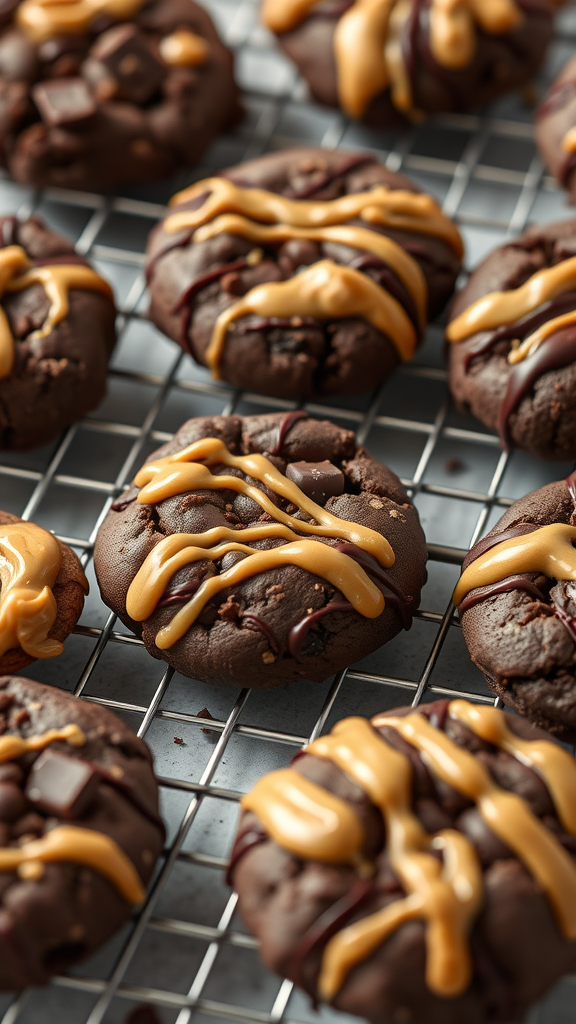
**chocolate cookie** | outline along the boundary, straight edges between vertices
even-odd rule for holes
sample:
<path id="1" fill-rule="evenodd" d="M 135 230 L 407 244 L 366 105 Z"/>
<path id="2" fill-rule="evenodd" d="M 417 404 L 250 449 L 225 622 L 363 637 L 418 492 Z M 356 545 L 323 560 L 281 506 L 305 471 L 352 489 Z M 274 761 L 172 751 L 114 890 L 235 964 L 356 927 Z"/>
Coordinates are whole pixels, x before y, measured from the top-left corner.
<path id="1" fill-rule="evenodd" d="M 464 561 L 462 576 L 455 593 L 465 639 L 472 658 L 483 673 L 490 688 L 507 704 L 536 723 L 573 742 L 576 734 L 576 553 L 572 543 L 576 540 L 576 475 L 569 479 L 548 485 L 515 502 L 490 533 L 473 548 Z"/>
<path id="2" fill-rule="evenodd" d="M 240 913 L 260 942 L 260 953 L 267 967 L 293 980 L 313 998 L 378 1024 L 484 1024 L 516 1020 L 564 974 L 576 967 L 576 764 L 571 756 L 542 731 L 496 709 L 457 700 L 389 711 L 370 720 L 349 717 L 304 750 L 291 767 L 264 776 L 242 800 L 243 812 L 228 875 L 238 892 Z"/>
<path id="3" fill-rule="evenodd" d="M 0 23 L 0 160 L 16 180 L 33 185 L 105 190 L 124 183 L 158 179 L 173 173 L 183 164 L 194 163 L 222 129 L 238 114 L 232 55 L 221 42 L 208 14 L 191 0 L 72 0 L 56 5 L 47 0 L 24 0 L 2 4 Z"/>
<path id="4" fill-rule="evenodd" d="M 158 793 L 149 750 L 122 721 L 105 709 L 76 699 L 64 692 L 20 677 L 1 677 L 0 682 L 0 989 L 9 991 L 46 983 L 50 978 L 89 956 L 129 919 L 132 907 L 140 904 L 164 841 L 164 828 L 158 814 Z"/>
<path id="5" fill-rule="evenodd" d="M 16 516 L 0 510 L 0 675 L 10 674 L 21 670 L 37 658 L 52 658 L 63 652 L 62 642 L 69 636 L 81 615 L 85 596 L 88 592 L 88 583 L 76 554 L 52 534 L 33 523 L 25 522 Z"/>
<path id="6" fill-rule="evenodd" d="M 303 677 L 320 681 L 382 645 L 404 628 L 408 629 L 426 579 L 426 545 L 418 517 L 397 477 L 356 444 L 353 432 L 297 413 L 201 418 L 187 421 L 172 441 L 154 453 L 135 478 L 134 485 L 113 504 L 99 532 L 95 548 L 95 567 L 104 602 L 142 639 L 148 651 L 187 676 L 219 684 L 271 689 Z"/>
<path id="7" fill-rule="evenodd" d="M 568 62 L 550 88 L 544 100 L 536 112 L 535 133 L 536 141 L 545 164 L 560 186 L 568 191 L 571 204 L 576 202 L 576 57 L 572 57 Z"/>
<path id="8" fill-rule="evenodd" d="M 544 226 L 537 226 L 493 252 L 475 271 L 453 305 L 447 330 L 447 351 L 450 387 L 460 411 L 470 412 L 490 428 L 498 430 L 504 448 L 517 447 L 544 458 L 570 460 L 576 459 L 576 218 Z"/>
<path id="9" fill-rule="evenodd" d="M 70 241 L 46 228 L 40 219 L 33 217 L 21 224 L 15 217 L 2 217 L 0 226 L 0 449 L 28 449 L 47 443 L 97 405 L 105 393 L 108 362 L 115 343 L 115 307 L 111 287 L 90 266 L 86 260 L 76 255 Z"/>
<path id="10" fill-rule="evenodd" d="M 436 314 L 450 297 L 461 265 L 462 243 L 455 225 L 443 214 L 433 198 L 420 192 L 410 181 L 387 170 L 370 155 L 306 148 L 267 155 L 202 181 L 174 197 L 172 211 L 152 233 L 148 249 L 152 320 L 213 374 L 235 386 L 286 398 L 306 398 L 318 395 L 359 393 L 374 387 L 416 351 L 429 316 Z"/>
<path id="11" fill-rule="evenodd" d="M 473 0 L 448 4 L 441 0 L 399 0 L 377 3 L 361 0 L 263 0 L 262 19 L 266 26 L 278 35 L 280 47 L 295 62 L 317 101 L 342 108 L 349 116 L 362 119 L 373 127 L 391 127 L 444 111 L 462 112 L 483 105 L 529 82 L 541 64 L 551 37 L 554 5 L 546 0 L 504 0 L 495 4 Z"/>

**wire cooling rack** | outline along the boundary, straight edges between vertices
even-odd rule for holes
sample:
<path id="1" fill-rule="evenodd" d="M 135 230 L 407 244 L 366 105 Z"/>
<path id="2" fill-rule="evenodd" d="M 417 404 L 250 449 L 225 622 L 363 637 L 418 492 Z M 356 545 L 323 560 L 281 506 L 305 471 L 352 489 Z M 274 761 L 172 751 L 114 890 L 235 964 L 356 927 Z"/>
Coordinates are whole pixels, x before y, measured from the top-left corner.
<path id="1" fill-rule="evenodd" d="M 289 409 L 291 404 L 233 390 L 214 382 L 147 322 L 142 268 L 145 239 L 171 193 L 192 179 L 189 173 L 159 187 L 130 190 L 115 198 L 57 190 L 40 193 L 0 180 L 0 213 L 38 214 L 74 239 L 79 253 L 89 256 L 115 286 L 120 309 L 119 342 L 113 360 L 107 398 L 92 416 L 71 428 L 56 444 L 25 455 L 0 454 L 1 507 L 54 530 L 79 553 L 92 585 L 84 614 L 61 659 L 33 664 L 27 674 L 118 712 L 152 746 L 162 787 L 162 808 L 169 827 L 167 845 L 146 903 L 123 932 L 87 964 L 43 989 L 0 999 L 0 1024 L 121 1024 L 132 1006 L 149 1001 L 166 1024 L 221 1021 L 242 1024 L 306 1024 L 344 1020 L 325 1008 L 316 1015 L 305 998 L 259 966 L 255 941 L 244 930 L 222 876 L 237 820 L 239 796 L 265 771 L 286 765 L 297 748 L 349 713 L 367 715 L 398 705 L 457 693 L 485 703 L 492 700 L 479 673 L 471 664 L 449 601 L 463 554 L 517 497 L 569 472 L 573 466 L 541 463 L 522 454 L 502 455 L 497 438 L 471 419 L 457 415 L 450 404 L 443 365 L 441 324 L 433 325 L 416 360 L 375 393 L 356 400 L 308 404 L 307 411 L 355 429 L 359 440 L 400 474 L 417 504 L 430 546 L 429 581 L 412 630 L 324 684 L 299 683 L 285 690 L 263 694 L 214 688 L 183 678 L 153 659 L 100 602 L 91 562 L 95 534 L 112 501 L 149 453 L 193 415 Z M 522 231 L 528 223 L 566 217 L 564 198 L 545 174 L 532 139 L 530 97 L 508 97 L 483 115 L 443 116 L 399 135 L 370 132 L 307 100 L 305 87 L 257 22 L 257 0 L 204 0 L 228 44 L 236 51 L 238 76 L 245 93 L 246 119 L 234 133 L 219 140 L 193 174 L 197 178 L 270 149 L 308 143 L 373 150 L 392 170 L 403 170 L 442 201 L 445 211 L 457 219 L 466 241 L 469 269 L 496 245 Z M 576 978 L 568 979 L 529 1016 L 529 1024 L 576 1024 Z M 537 92 L 575 50 L 576 5 L 570 3 L 561 16 L 556 40 Z"/>

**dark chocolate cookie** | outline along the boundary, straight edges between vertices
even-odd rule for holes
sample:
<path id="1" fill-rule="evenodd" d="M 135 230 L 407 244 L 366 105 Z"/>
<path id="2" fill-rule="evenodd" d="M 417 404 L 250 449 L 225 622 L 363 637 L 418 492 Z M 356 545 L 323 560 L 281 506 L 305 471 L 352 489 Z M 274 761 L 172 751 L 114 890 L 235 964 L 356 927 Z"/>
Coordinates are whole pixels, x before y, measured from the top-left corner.
<path id="1" fill-rule="evenodd" d="M 370 721 L 356 717 L 339 722 L 330 734 L 309 745 L 291 767 L 264 776 L 242 800 L 244 812 L 230 862 L 229 879 L 239 892 L 239 911 L 259 941 L 261 957 L 269 968 L 291 979 L 314 999 L 378 1024 L 497 1024 L 523 1019 L 526 1009 L 576 964 L 576 763 L 546 732 L 494 708 L 456 700 L 385 712 Z"/>
<path id="2" fill-rule="evenodd" d="M 231 54 L 223 45 L 208 14 L 191 0 L 72 0 L 55 6 L 48 0 L 26 0 L 2 5 L 0 39 L 0 161 L 16 180 L 29 184 L 96 190 L 112 189 L 119 184 L 158 179 L 174 173 L 181 165 L 195 163 L 217 134 L 237 116 L 238 109 Z"/>
<path id="3" fill-rule="evenodd" d="M 544 162 L 561 187 L 567 190 L 572 204 L 576 202 L 576 57 L 572 57 L 550 88 L 544 100 L 537 111 L 535 123 L 535 137 Z"/>
<path id="4" fill-rule="evenodd" d="M 128 920 L 132 907 L 140 903 L 163 845 L 164 829 L 158 814 L 158 792 L 149 750 L 121 720 L 107 710 L 76 699 L 61 691 L 21 677 L 0 678 L 0 990 L 16 990 L 46 983 L 53 974 L 62 972 L 91 954 Z"/>
<path id="5" fill-rule="evenodd" d="M 0 449 L 26 449 L 45 444 L 96 406 L 104 396 L 108 364 L 115 342 L 115 307 L 111 288 L 74 249 L 68 240 L 46 228 L 40 219 L 34 217 L 20 224 L 13 216 L 0 219 Z"/>
<path id="6" fill-rule="evenodd" d="M 529 82 L 541 64 L 552 33 L 553 4 L 545 0 L 503 0 L 499 4 L 468 2 L 447 4 L 441 0 L 400 0 L 377 3 L 363 0 L 263 0 L 262 17 L 264 24 L 278 35 L 280 47 L 295 62 L 317 101 L 341 108 L 352 117 L 360 118 L 375 127 L 391 127 L 444 111 L 462 112 L 483 105 Z"/>
<path id="7" fill-rule="evenodd" d="M 470 412 L 490 428 L 498 430 L 504 447 L 518 447 L 543 458 L 570 460 L 576 458 L 576 218 L 544 226 L 533 227 L 517 239 L 497 249 L 475 270 L 466 286 L 454 301 L 447 330 L 447 352 L 450 388 L 460 410 Z"/>
<path id="8" fill-rule="evenodd" d="M 576 538 L 576 477 L 545 486 L 514 503 L 490 533 L 474 547 L 465 560 L 462 577 L 455 594 L 465 639 L 472 658 L 483 673 L 489 686 L 505 703 L 541 726 L 573 742 L 576 734 L 576 552 L 572 546 Z"/>
<path id="9" fill-rule="evenodd" d="M 62 642 L 69 636 L 81 615 L 85 596 L 88 592 L 88 583 L 76 554 L 50 533 L 35 524 L 24 521 L 9 513 L 0 510 L 0 675 L 12 674 L 21 670 L 37 658 L 50 658 L 62 653 Z"/>
<path id="10" fill-rule="evenodd" d="M 219 684 L 271 688 L 302 678 L 322 680 L 384 644 L 404 628 L 409 628 L 426 578 L 426 545 L 418 517 L 397 477 L 356 444 L 353 433 L 299 413 L 200 418 L 187 421 L 172 441 L 157 451 L 135 477 L 135 485 L 115 502 L 98 533 L 95 549 L 95 567 L 104 602 L 139 636 L 154 657 L 164 659 L 184 675 Z"/>
<path id="11" fill-rule="evenodd" d="M 369 155 L 307 148 L 271 154 L 241 165 L 191 187 L 174 198 L 172 211 L 150 235 L 148 271 L 153 321 L 203 365 L 232 385 L 285 398 L 305 398 L 317 395 L 359 393 L 374 387 L 414 353 L 429 317 L 437 313 L 451 295 L 461 265 L 462 245 L 458 231 L 432 198 L 420 192 L 410 181 L 389 171 Z"/>

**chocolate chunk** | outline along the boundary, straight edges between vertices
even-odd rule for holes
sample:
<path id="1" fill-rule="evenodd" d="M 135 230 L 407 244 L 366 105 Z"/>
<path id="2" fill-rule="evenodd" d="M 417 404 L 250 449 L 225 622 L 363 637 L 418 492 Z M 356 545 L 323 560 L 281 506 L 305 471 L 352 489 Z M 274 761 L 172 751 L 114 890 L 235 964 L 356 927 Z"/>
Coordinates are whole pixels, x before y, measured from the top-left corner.
<path id="1" fill-rule="evenodd" d="M 96 104 L 87 84 L 83 78 L 66 78 L 47 81 L 37 84 L 32 90 L 33 98 L 45 123 L 50 127 L 65 125 L 71 126 L 88 121 L 93 118 L 97 110 Z"/>
<path id="2" fill-rule="evenodd" d="M 26 788 L 26 795 L 29 801 L 45 813 L 66 819 L 78 818 L 92 803 L 99 785 L 100 777 L 87 762 L 58 753 L 52 750 L 46 750 L 40 756 L 31 769 Z"/>
<path id="3" fill-rule="evenodd" d="M 146 1004 L 141 1005 L 136 1007 L 131 1011 L 126 1019 L 126 1024 L 161 1024 L 160 1019 L 153 1007 Z"/>
<path id="4" fill-rule="evenodd" d="M 323 505 L 329 497 L 342 495 L 344 488 L 344 475 L 340 470 L 329 462 L 325 461 L 320 463 L 302 462 L 289 463 L 286 472 L 287 478 L 292 481 L 309 497 L 318 504 Z"/>
<path id="5" fill-rule="evenodd" d="M 118 84 L 118 95 L 125 100 L 136 103 L 143 103 L 149 100 L 159 88 L 166 74 L 166 70 L 153 54 L 145 39 L 136 27 L 130 23 L 115 27 L 104 33 L 90 51 L 90 58 L 98 61 L 111 74 Z"/>

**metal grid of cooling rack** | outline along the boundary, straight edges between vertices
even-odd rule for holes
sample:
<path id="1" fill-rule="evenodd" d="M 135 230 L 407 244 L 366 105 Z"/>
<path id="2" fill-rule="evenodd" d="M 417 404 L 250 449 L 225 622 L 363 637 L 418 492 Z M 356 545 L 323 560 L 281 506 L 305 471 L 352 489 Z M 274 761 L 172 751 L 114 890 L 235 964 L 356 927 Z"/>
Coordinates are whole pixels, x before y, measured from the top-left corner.
<path id="1" fill-rule="evenodd" d="M 149 1001 L 166 1023 L 233 1021 L 243 1024 L 310 1024 L 343 1019 L 326 1008 L 315 1014 L 304 997 L 260 968 L 255 945 L 236 914 L 236 899 L 224 885 L 223 872 L 233 836 L 239 797 L 263 772 L 286 764 L 296 749 L 348 713 L 370 715 L 393 705 L 459 693 L 483 702 L 491 699 L 478 672 L 471 666 L 449 599 L 463 554 L 517 497 L 571 470 L 571 466 L 542 464 L 520 454 L 502 455 L 495 437 L 451 409 L 442 360 L 441 324 L 433 325 L 417 358 L 374 394 L 343 402 L 309 403 L 307 410 L 356 429 L 358 438 L 400 474 L 419 509 L 430 547 L 430 577 L 412 631 L 322 685 L 302 683 L 274 693 L 232 692 L 184 679 L 153 660 L 100 603 L 90 561 L 95 535 L 108 507 L 141 462 L 190 415 L 290 409 L 290 404 L 234 391 L 213 381 L 147 323 L 142 267 L 145 239 L 170 194 L 192 178 L 186 174 L 159 187 L 130 190 L 115 198 L 53 190 L 40 193 L 0 180 L 0 212 L 39 213 L 54 227 L 67 233 L 115 285 L 120 308 L 120 339 L 112 364 L 108 397 L 91 417 L 71 428 L 57 444 L 26 455 L 0 455 L 0 506 L 53 530 L 78 551 L 93 586 L 84 613 L 61 659 L 32 665 L 27 674 L 117 711 L 147 740 L 155 754 L 169 834 L 166 849 L 145 905 L 121 934 L 87 964 L 44 989 L 0 999 L 0 1024 L 121 1024 L 132 1005 Z M 269 149 L 308 143 L 373 150 L 391 169 L 404 171 L 441 200 L 447 213 L 457 219 L 467 243 L 469 269 L 496 245 L 531 223 L 567 216 L 563 198 L 545 175 L 532 141 L 531 110 L 520 97 L 508 97 L 483 115 L 446 116 L 397 135 L 371 133 L 308 101 L 303 84 L 257 23 L 257 0 L 203 0 L 237 57 L 238 76 L 245 92 L 247 118 L 234 133 L 218 141 L 193 175 L 198 178 Z M 574 979 L 567 979 L 529 1018 L 531 1024 L 575 1024 Z M 576 41 L 576 5 L 570 3 L 561 16 L 557 38 L 539 89 L 573 52 Z"/>

